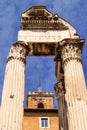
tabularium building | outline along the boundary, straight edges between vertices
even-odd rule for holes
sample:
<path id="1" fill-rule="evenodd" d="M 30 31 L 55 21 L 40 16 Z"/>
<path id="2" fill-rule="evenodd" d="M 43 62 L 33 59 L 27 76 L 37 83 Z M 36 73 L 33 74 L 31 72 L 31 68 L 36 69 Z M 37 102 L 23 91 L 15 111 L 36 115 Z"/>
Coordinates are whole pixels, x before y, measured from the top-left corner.
<path id="1" fill-rule="evenodd" d="M 84 42 L 84 39 L 80 38 L 80 37 L 76 31 L 71 25 L 70 23 L 56 14 L 52 14 L 45 6 L 34 6 L 22 13 L 21 25 L 21 29 L 18 33 L 18 41 L 13 44 L 10 50 L 7 60 L 5 74 L 3 90 L 1 105 L 0 116 L 0 130 L 22 130 L 23 128 L 23 110 L 24 92 L 25 76 L 26 56 L 55 56 L 55 60 L 54 60 L 56 65 L 55 70 L 55 74 L 57 78 L 57 82 L 54 86 L 56 94 L 58 101 L 59 111 L 58 109 L 59 125 L 59 130 L 87 130 L 87 91 L 83 72 L 81 56 Z M 33 119 L 33 113 L 34 111 L 38 117 L 38 108 L 37 110 L 32 110 L 31 114 Z M 39 120 L 49 120 L 48 116 L 45 117 Z M 28 112 L 26 108 L 25 113 L 26 116 Z M 50 109 L 48 113 L 53 111 L 55 111 Z M 40 111 L 39 112 L 44 111 L 43 112 L 44 113 L 45 112 L 45 109 Z M 43 103 L 44 108 L 46 107 Z M 41 105 L 39 103 L 38 107 Z M 31 123 L 29 123 L 30 127 Z M 25 116 L 24 119 L 26 120 Z M 24 125 L 26 125 L 25 122 Z"/>
<path id="2" fill-rule="evenodd" d="M 54 97 L 52 93 L 50 92 L 44 92 L 38 91 L 40 92 L 29 92 L 27 96 L 27 106 L 24 110 L 23 126 L 23 130 L 35 130 L 33 129 L 38 130 L 59 130 L 58 112 L 58 110 L 56 109 L 54 109 Z"/>

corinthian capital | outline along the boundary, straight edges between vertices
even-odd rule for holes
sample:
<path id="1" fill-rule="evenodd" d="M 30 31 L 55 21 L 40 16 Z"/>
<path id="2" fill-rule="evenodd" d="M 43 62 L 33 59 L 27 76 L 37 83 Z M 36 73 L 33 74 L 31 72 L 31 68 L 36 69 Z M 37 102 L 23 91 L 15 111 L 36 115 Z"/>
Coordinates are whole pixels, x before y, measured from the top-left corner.
<path id="1" fill-rule="evenodd" d="M 67 63 L 68 61 L 72 60 L 76 60 L 80 62 L 81 62 L 81 57 L 82 49 L 84 41 L 83 39 L 66 39 L 61 42 L 60 43 L 61 57 L 63 65 Z"/>
<path id="2" fill-rule="evenodd" d="M 58 82 L 54 85 L 54 86 L 56 94 L 56 96 L 58 99 L 63 96 L 64 96 L 65 92 L 64 82 L 62 81 Z"/>
<path id="3" fill-rule="evenodd" d="M 25 62 L 26 55 L 28 54 L 28 46 L 23 42 L 19 42 L 19 41 L 15 43 L 14 43 L 10 50 L 9 55 L 7 61 L 7 62 L 13 59 L 22 60 L 20 61 Z"/>

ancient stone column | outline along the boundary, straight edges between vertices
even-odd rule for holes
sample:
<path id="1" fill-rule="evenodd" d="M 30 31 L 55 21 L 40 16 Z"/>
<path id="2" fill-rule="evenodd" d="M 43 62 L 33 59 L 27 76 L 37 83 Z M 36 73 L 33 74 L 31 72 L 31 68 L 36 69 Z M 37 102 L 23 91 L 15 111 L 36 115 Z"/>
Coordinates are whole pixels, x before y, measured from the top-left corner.
<path id="1" fill-rule="evenodd" d="M 83 39 L 65 39 L 59 43 L 60 46 L 58 50 L 59 51 L 61 55 L 62 63 L 64 71 L 64 75 L 65 89 L 66 90 L 65 94 L 66 110 L 68 125 L 68 129 L 66 130 L 87 130 L 87 91 L 84 76 L 82 66 L 81 56 L 82 50 L 83 45 L 84 41 Z"/>
<path id="2" fill-rule="evenodd" d="M 56 71 L 55 72 L 57 73 L 55 73 L 58 80 L 58 81 L 54 86 L 55 91 L 58 103 L 58 110 L 59 124 L 59 130 L 67 130 L 67 123 L 66 114 L 66 110 L 65 95 L 65 87 L 64 78 L 64 74 L 62 66 L 62 62 L 60 52 L 58 53 L 57 51 L 57 54 L 55 58 L 56 66 Z"/>
<path id="3" fill-rule="evenodd" d="M 22 130 L 22 125 L 23 113 L 23 109 L 24 93 L 24 89 L 25 73 L 25 68 L 26 56 L 28 52 L 28 48 L 26 44 L 23 42 L 16 42 L 11 48 L 9 55 L 7 59 L 6 71 L 5 72 L 4 85 L 2 97 L 1 111 L 0 120 L 0 130 Z"/>
<path id="4" fill-rule="evenodd" d="M 66 108 L 65 95 L 65 91 L 64 82 L 62 81 L 58 81 L 60 82 L 57 82 L 54 86 L 56 94 L 56 95 L 58 102 L 58 110 L 59 124 L 59 130 L 67 130 L 68 128 L 67 127 L 67 123 L 66 112 Z"/>

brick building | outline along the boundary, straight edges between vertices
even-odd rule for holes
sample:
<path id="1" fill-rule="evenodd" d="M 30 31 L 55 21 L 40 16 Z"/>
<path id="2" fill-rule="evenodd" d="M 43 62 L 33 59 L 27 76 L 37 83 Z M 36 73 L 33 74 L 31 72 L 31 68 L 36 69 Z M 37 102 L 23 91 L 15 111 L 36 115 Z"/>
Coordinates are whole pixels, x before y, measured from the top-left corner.
<path id="1" fill-rule="evenodd" d="M 24 110 L 23 126 L 23 130 L 46 130 L 44 129 L 49 130 L 56 130 L 60 129 L 57 127 L 59 126 L 58 121 L 58 110 L 56 109 L 54 109 L 54 97 L 52 93 L 50 92 L 43 92 L 39 91 L 41 92 L 29 92 L 27 96 L 27 106 Z"/>

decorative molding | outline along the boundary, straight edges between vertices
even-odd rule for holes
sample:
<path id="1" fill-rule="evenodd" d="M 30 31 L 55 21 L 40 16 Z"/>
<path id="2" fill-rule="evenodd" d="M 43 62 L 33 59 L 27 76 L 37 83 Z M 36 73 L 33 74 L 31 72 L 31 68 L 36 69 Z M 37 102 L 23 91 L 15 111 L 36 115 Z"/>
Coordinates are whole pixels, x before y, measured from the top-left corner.
<path id="1" fill-rule="evenodd" d="M 10 50 L 9 55 L 7 59 L 7 62 L 11 60 L 16 59 L 21 61 L 25 64 L 26 63 L 25 58 L 26 60 L 26 56 L 28 53 L 29 49 L 27 45 L 26 46 L 24 42 L 17 41 L 19 42 L 14 43 Z"/>
<path id="2" fill-rule="evenodd" d="M 21 21 L 22 25 L 22 29 L 25 30 L 27 30 L 32 29 L 33 31 L 33 29 L 46 30 L 44 29 L 49 30 L 54 30 L 52 29 L 57 30 L 66 30 L 69 28 L 63 24 L 59 19 L 59 16 L 57 14 L 53 14 L 47 10 L 48 9 L 44 6 L 34 6 L 32 7 L 26 11 L 22 13 L 22 23 Z"/>

